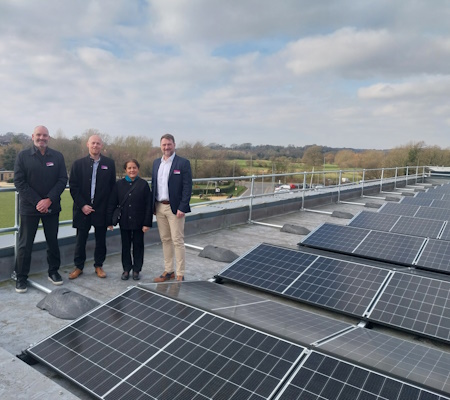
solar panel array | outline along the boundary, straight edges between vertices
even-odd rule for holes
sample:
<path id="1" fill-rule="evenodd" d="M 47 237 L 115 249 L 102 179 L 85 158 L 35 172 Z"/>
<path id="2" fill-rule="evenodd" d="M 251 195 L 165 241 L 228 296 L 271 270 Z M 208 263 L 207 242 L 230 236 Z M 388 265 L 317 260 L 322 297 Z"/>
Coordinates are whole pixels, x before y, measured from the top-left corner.
<path id="1" fill-rule="evenodd" d="M 444 221 L 432 220 L 422 218 L 394 215 L 383 213 L 364 211 L 360 211 L 348 224 L 348 226 L 377 230 L 414 236 L 434 238 L 438 238 L 442 229 L 445 225 Z"/>
<path id="2" fill-rule="evenodd" d="M 450 265 L 448 261 L 450 256 L 450 242 L 442 240 L 431 239 L 388 232 L 373 231 L 368 229 L 324 223 L 304 238 L 299 244 L 320 249 L 344 253 L 406 266 L 416 266 L 427 270 L 446 273 L 450 273 Z M 445 235 L 449 234 L 446 227 Z"/>
<path id="3" fill-rule="evenodd" d="M 421 389 L 363 368 L 356 368 L 350 363 L 316 352 L 312 352 L 305 362 L 293 375 L 288 384 L 276 398 L 278 400 L 290 400 L 294 399 L 309 400 L 315 399 L 328 400 L 351 400 L 355 399 L 380 400 L 394 399 L 399 400 L 437 400 L 443 397 L 425 392 Z"/>
<path id="4" fill-rule="evenodd" d="M 391 278 L 376 302 L 373 309 L 368 316 L 370 320 L 418 333 L 422 335 L 439 339 L 450 342 L 450 282 L 432 278 L 404 273 L 396 272 Z"/>
<path id="5" fill-rule="evenodd" d="M 450 375 L 447 370 L 450 363 L 450 354 L 437 348 L 430 348 L 418 343 L 387 335 L 376 331 L 358 327 L 346 322 L 257 296 L 223 285 L 218 285 L 205 282 L 190 282 L 182 285 L 155 285 L 158 292 L 166 293 L 182 301 L 192 304 L 254 327 L 258 327 L 275 335 L 287 338 L 307 347 L 313 347 L 332 355 L 384 373 L 445 393 L 450 393 Z"/>
<path id="6" fill-rule="evenodd" d="M 158 293 L 163 293 L 175 299 L 180 299 L 186 303 L 203 309 L 212 311 L 217 314 L 233 320 L 271 333 L 289 339 L 306 346 L 325 339 L 338 333 L 352 328 L 352 324 L 276 302 L 238 290 L 233 289 L 225 285 L 212 284 L 208 282 L 189 282 L 183 285 L 156 285 L 155 289 Z M 150 283 L 150 287 L 155 286 Z"/>
<path id="7" fill-rule="evenodd" d="M 346 332 L 339 336 L 320 345 L 317 349 L 332 353 L 335 356 L 359 363 L 369 368 L 396 376 L 399 376 L 408 381 L 425 385 L 446 393 L 450 393 L 450 375 L 447 370 L 450 363 L 450 354 L 442 351 L 437 348 L 431 348 L 419 343 L 405 340 L 372 330 L 362 328 L 358 328 Z"/>
<path id="8" fill-rule="evenodd" d="M 272 289 L 257 277 L 271 271 L 272 267 L 271 259 L 282 259 L 284 251 L 289 253 L 292 261 L 292 250 L 266 244 L 261 244 L 241 258 L 235 261 L 218 274 L 220 278 L 231 280 L 299 301 L 340 312 L 389 326 L 450 343 L 450 315 L 446 317 L 445 310 L 450 308 L 450 282 L 443 280 L 380 268 L 368 265 L 319 256 L 307 267 L 303 266 L 304 253 L 298 250 L 299 267 L 297 275 L 293 273 L 294 267 L 290 262 L 290 281 L 285 281 L 286 289 L 278 291 Z M 270 253 L 272 257 L 268 257 L 265 264 L 261 258 L 251 267 L 252 256 L 261 252 Z M 243 265 L 247 272 L 246 281 L 241 281 L 237 273 Z"/>
<path id="9" fill-rule="evenodd" d="M 49 338 L 27 350 L 32 356 L 46 363 L 63 375 L 81 385 L 90 393 L 102 399 L 210 399 L 214 398 L 233 399 L 265 399 L 273 396 L 281 383 L 299 361 L 304 349 L 300 346 L 150 292 L 143 289 L 133 288 L 107 303 Z"/>
<path id="10" fill-rule="evenodd" d="M 347 334 L 356 342 L 363 328 L 348 328 L 349 324 L 341 323 L 341 334 L 334 333 L 314 350 L 309 350 L 296 343 L 216 315 L 216 311 L 206 311 L 183 302 L 184 298 L 206 306 L 208 298 L 215 297 L 211 304 L 215 309 L 233 315 L 248 306 L 247 315 L 257 314 L 267 320 L 276 315 L 276 325 L 289 325 L 294 332 L 295 309 L 300 313 L 295 319 L 299 322 L 305 315 L 305 311 L 211 283 L 204 282 L 155 284 L 155 291 L 134 287 L 28 349 L 29 354 L 47 364 L 97 398 L 104 399 L 293 399 L 394 399 L 448 400 L 448 378 L 441 380 L 438 367 L 446 361 L 443 351 L 425 352 L 418 345 L 413 354 L 405 341 L 398 339 L 397 348 L 384 347 L 382 353 L 372 347 L 372 356 L 378 366 L 396 358 L 396 367 L 388 369 L 389 376 L 373 367 L 358 356 L 356 351 L 340 357 L 346 350 L 339 344 Z M 323 333 L 331 318 L 315 315 L 316 320 L 323 318 L 322 324 L 315 324 Z M 429 357 L 434 357 L 433 368 L 428 370 Z M 419 353 L 422 359 L 409 358 Z M 401 350 L 409 352 L 400 359 Z M 372 339 L 372 345 L 379 338 Z"/>

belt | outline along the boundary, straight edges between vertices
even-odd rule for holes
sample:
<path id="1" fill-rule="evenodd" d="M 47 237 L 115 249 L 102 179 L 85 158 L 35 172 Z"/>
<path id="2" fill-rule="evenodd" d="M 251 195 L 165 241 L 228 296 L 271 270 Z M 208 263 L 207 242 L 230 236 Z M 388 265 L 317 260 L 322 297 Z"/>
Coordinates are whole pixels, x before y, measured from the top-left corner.
<path id="1" fill-rule="evenodd" d="M 157 201 L 160 203 L 165 205 L 169 205 L 171 203 L 169 201 L 165 200 L 161 201 Z"/>

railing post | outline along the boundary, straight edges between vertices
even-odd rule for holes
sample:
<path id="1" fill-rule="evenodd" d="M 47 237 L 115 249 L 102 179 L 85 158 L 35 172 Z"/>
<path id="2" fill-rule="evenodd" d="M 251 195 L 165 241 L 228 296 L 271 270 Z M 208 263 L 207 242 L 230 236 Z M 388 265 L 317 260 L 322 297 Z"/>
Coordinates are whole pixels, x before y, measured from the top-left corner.
<path id="1" fill-rule="evenodd" d="M 406 185 L 408 185 L 409 168 L 409 166 L 406 166 Z"/>
<path id="2" fill-rule="evenodd" d="M 384 173 L 384 169 L 383 167 L 381 171 L 380 184 L 380 193 L 382 193 L 383 189 L 383 183 Z"/>
<path id="3" fill-rule="evenodd" d="M 249 218 L 248 222 L 251 223 L 252 219 L 252 214 L 253 198 L 255 178 L 255 175 L 252 175 L 251 178 L 251 191 L 250 195 L 249 212 Z"/>
<path id="4" fill-rule="evenodd" d="M 394 190 L 398 189 L 397 188 L 397 184 L 398 172 L 398 167 L 395 167 L 395 173 L 394 186 Z"/>
<path id="5" fill-rule="evenodd" d="M 341 190 L 342 176 L 342 170 L 339 170 L 338 179 L 338 194 L 337 203 L 340 203 L 340 194 Z"/>
<path id="6" fill-rule="evenodd" d="M 365 171 L 367 170 L 363 169 L 362 180 L 361 195 L 362 198 L 364 195 L 364 189 L 365 175 Z"/>
<path id="7" fill-rule="evenodd" d="M 304 170 L 303 175 L 303 188 L 302 195 L 301 210 L 304 210 L 305 195 L 306 185 L 307 174 Z"/>

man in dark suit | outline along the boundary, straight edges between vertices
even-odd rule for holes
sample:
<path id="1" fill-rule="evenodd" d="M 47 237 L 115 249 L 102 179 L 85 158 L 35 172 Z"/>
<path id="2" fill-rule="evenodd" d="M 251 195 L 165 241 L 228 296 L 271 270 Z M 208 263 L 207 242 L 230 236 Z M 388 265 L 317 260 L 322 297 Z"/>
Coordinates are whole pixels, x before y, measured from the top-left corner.
<path id="1" fill-rule="evenodd" d="M 110 194 L 116 182 L 116 175 L 115 164 L 113 160 L 101 154 L 103 143 L 101 138 L 97 135 L 92 135 L 86 144 L 89 150 L 89 155 L 75 161 L 72 166 L 69 178 L 70 192 L 74 201 L 73 208 L 73 227 L 77 229 L 74 259 L 75 268 L 69 275 L 69 279 L 75 279 L 83 273 L 84 264 L 86 260 L 86 244 L 91 226 L 95 227 L 95 232 L 94 268 L 98 277 L 105 278 L 106 274 L 103 269 L 103 263 L 106 257 L 106 233 L 107 229 L 106 210 Z"/>
<path id="2" fill-rule="evenodd" d="M 164 282 L 175 278 L 179 281 L 184 280 L 185 266 L 185 255 L 184 236 L 185 214 L 191 211 L 189 204 L 192 192 L 192 176 L 190 162 L 186 159 L 175 155 L 175 140 L 172 134 L 164 134 L 160 140 L 160 144 L 163 156 L 154 161 L 152 173 L 152 189 L 154 209 L 163 250 L 165 271 L 158 277 L 153 282 Z M 174 270 L 174 255 L 176 262 L 176 277 Z"/>
<path id="3" fill-rule="evenodd" d="M 32 133 L 33 146 L 29 149 L 24 150 L 19 153 L 15 161 L 14 172 L 14 183 L 19 195 L 20 226 L 19 231 L 18 250 L 15 263 L 16 283 L 16 292 L 21 293 L 27 292 L 27 282 L 31 264 L 32 248 L 39 222 L 41 220 L 47 244 L 48 279 L 55 285 L 64 284 L 58 271 L 61 263 L 59 246 L 57 237 L 59 225 L 59 215 L 61 210 L 60 197 L 66 186 L 67 180 L 67 173 L 63 155 L 59 152 L 48 147 L 48 143 L 50 138 L 48 129 L 44 126 L 37 126 Z"/>

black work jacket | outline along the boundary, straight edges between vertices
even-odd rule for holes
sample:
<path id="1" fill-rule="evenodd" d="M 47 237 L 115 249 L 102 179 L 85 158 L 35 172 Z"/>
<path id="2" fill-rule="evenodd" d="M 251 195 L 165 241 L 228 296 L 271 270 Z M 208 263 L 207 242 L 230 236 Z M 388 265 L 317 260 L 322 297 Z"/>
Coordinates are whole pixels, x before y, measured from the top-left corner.
<path id="1" fill-rule="evenodd" d="M 106 226 L 106 211 L 110 195 L 116 181 L 116 176 L 115 163 L 111 158 L 101 155 L 97 171 L 95 193 L 93 203 L 91 200 L 91 187 L 93 166 L 94 160 L 89 155 L 74 162 L 70 171 L 69 182 L 70 192 L 74 201 L 73 208 L 73 228 L 84 228 L 88 226 Z M 82 211 L 82 207 L 86 205 L 91 205 L 95 211 L 87 216 Z"/>
<path id="2" fill-rule="evenodd" d="M 14 169 L 14 183 L 16 188 L 19 193 L 19 212 L 21 215 L 36 216 L 46 216 L 61 212 L 61 194 L 65 189 L 67 182 L 67 172 L 63 155 L 59 152 L 48 147 L 44 155 L 33 145 L 31 148 L 23 150 L 16 157 Z M 36 206 L 39 201 L 48 197 L 52 202 L 47 214 L 43 214 L 36 210 Z"/>
<path id="3" fill-rule="evenodd" d="M 119 224 L 121 229 L 130 230 L 135 230 L 140 229 L 144 226 L 152 227 L 153 216 L 152 199 L 150 187 L 147 181 L 138 177 L 134 181 L 130 182 L 125 179 L 118 180 L 111 194 L 107 215 L 108 226 L 112 225 L 112 215 L 115 208 L 121 203 L 131 186 L 135 186 L 132 192 L 127 197 L 122 207 L 122 212 Z"/>

